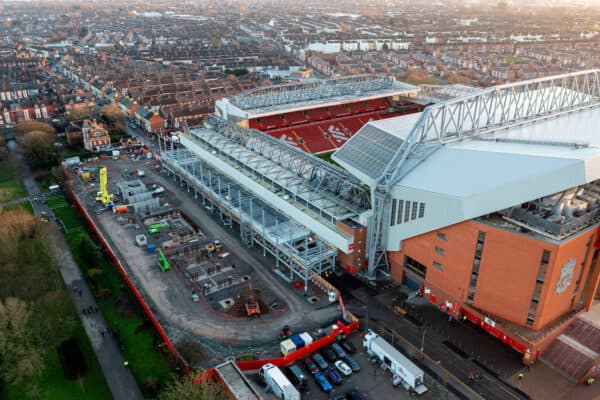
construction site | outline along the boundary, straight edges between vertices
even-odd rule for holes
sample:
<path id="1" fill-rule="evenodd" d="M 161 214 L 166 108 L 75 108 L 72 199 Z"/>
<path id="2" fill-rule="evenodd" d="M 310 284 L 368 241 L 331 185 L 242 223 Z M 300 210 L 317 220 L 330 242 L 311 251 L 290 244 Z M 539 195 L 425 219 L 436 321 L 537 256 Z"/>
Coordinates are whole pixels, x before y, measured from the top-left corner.
<path id="1" fill-rule="evenodd" d="M 204 205 L 186 193 L 177 193 L 179 182 L 174 182 L 164 169 L 153 160 L 106 160 L 73 169 L 73 187 L 81 204 L 122 263 L 127 273 L 151 308 L 155 310 L 169 337 L 175 344 L 184 338 L 189 338 L 210 348 L 220 355 L 258 351 L 271 352 L 283 325 L 297 329 L 316 328 L 342 317 L 335 289 L 323 280 L 304 280 L 297 274 L 290 276 L 288 271 L 284 274 L 278 265 L 286 265 L 289 255 L 276 257 L 243 245 L 244 240 L 232 232 L 232 224 L 238 223 L 223 216 L 216 207 Z M 269 220 L 275 221 L 277 216 L 268 213 Z M 280 228 L 287 227 L 282 217 Z"/>

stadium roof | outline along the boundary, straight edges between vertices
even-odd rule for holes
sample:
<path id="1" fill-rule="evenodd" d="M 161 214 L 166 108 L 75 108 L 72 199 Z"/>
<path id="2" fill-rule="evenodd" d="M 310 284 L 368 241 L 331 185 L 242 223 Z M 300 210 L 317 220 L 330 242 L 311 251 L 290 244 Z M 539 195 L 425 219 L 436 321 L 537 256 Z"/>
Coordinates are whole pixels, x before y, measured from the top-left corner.
<path id="1" fill-rule="evenodd" d="M 393 78 L 370 75 L 354 75 L 356 76 L 341 77 L 312 81 L 304 83 L 297 83 L 260 87 L 249 90 L 223 100 L 227 102 L 229 107 L 234 107 L 246 113 L 247 117 L 255 117 L 278 113 L 283 111 L 309 109 L 318 106 L 325 106 L 386 96 L 399 95 L 408 95 L 412 93 L 416 93 L 419 89 L 415 86 L 399 82 Z"/>
<path id="2" fill-rule="evenodd" d="M 600 137 L 597 126 L 600 119 L 600 82 L 598 70 L 549 78 L 482 90 L 429 107 L 424 112 L 369 123 L 333 155 L 333 159 L 366 184 L 379 189 L 387 188 L 393 198 L 422 202 L 426 204 L 425 218 L 394 226 L 395 233 L 388 243 L 388 247 L 398 247 L 398 240 L 511 207 L 600 179 Z"/>

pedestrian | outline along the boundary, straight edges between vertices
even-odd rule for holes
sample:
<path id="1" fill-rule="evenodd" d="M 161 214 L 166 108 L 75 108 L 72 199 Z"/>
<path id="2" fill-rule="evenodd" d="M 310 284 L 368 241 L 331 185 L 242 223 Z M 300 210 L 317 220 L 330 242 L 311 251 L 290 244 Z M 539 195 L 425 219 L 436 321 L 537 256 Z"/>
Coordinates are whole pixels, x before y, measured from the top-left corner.
<path id="1" fill-rule="evenodd" d="M 100 330 L 102 331 L 100 332 L 102 337 L 104 338 L 105 333 L 104 330 Z"/>
<path id="2" fill-rule="evenodd" d="M 87 315 L 87 312 L 85 308 L 82 310 L 83 315 Z"/>

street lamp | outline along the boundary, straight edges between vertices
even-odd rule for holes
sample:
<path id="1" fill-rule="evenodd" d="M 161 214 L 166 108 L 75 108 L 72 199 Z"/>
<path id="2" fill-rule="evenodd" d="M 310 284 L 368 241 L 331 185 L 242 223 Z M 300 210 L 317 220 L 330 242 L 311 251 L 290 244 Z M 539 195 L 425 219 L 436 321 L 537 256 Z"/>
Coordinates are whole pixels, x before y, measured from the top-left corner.
<path id="1" fill-rule="evenodd" d="M 368 311 L 368 307 L 367 305 L 363 305 L 363 309 L 365 310 L 365 323 L 366 329 L 368 332 L 369 328 L 369 320 Z"/>
<path id="2" fill-rule="evenodd" d="M 424 354 L 423 355 L 424 347 L 424 343 L 426 331 L 424 328 L 423 332 L 421 344 L 421 345 L 420 349 L 421 353 L 422 358 Z"/>

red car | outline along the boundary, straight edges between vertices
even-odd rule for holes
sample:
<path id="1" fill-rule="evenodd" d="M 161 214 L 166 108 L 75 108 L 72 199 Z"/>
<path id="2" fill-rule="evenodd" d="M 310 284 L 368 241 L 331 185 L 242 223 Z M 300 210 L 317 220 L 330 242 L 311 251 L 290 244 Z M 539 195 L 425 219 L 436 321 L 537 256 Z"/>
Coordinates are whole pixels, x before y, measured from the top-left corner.
<path id="1" fill-rule="evenodd" d="M 305 368 L 313 375 L 314 375 L 319 372 L 319 369 L 313 360 L 309 357 L 308 357 L 303 360 Z"/>

